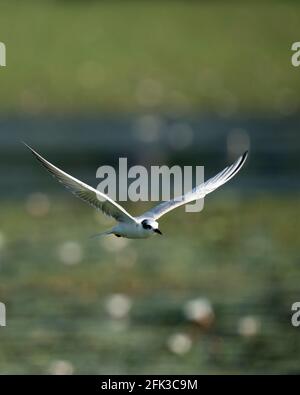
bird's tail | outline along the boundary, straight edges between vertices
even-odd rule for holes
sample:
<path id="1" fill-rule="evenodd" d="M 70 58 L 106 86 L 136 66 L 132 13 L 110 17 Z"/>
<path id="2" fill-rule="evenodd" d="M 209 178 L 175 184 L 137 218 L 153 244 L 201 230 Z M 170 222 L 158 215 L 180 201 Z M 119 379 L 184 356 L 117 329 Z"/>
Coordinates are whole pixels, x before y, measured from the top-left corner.
<path id="1" fill-rule="evenodd" d="M 94 238 L 103 236 L 112 234 L 113 233 L 112 230 L 107 230 L 107 231 L 95 234 L 90 236 L 90 239 L 93 239 Z"/>

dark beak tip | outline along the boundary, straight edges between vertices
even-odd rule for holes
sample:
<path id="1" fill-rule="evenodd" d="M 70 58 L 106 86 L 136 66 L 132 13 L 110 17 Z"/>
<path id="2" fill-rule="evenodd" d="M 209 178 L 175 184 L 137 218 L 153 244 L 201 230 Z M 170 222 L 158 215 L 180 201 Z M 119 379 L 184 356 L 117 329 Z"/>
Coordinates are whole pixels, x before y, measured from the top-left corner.
<path id="1" fill-rule="evenodd" d="M 161 231 L 159 229 L 155 229 L 155 232 L 161 235 L 163 235 Z"/>

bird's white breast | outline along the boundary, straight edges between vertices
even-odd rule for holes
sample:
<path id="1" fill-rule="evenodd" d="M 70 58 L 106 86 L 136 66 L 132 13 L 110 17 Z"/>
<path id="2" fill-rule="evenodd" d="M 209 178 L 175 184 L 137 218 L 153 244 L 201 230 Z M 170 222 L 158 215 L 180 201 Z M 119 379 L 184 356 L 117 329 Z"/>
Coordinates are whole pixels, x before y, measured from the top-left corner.
<path id="1" fill-rule="evenodd" d="M 136 239 L 147 238 L 151 237 L 154 234 L 148 230 L 144 229 L 140 224 L 119 223 L 116 227 L 113 228 L 114 233 L 118 234 L 121 236 L 128 238 Z"/>

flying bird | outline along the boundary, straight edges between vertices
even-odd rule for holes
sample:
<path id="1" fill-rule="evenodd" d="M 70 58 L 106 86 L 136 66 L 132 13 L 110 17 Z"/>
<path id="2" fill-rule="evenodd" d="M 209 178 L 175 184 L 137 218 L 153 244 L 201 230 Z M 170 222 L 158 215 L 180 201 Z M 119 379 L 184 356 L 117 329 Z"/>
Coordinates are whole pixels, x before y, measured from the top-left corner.
<path id="1" fill-rule="evenodd" d="M 123 237 L 133 239 L 141 239 L 148 238 L 156 234 L 162 235 L 157 220 L 170 211 L 178 207 L 202 198 L 224 184 L 236 175 L 242 167 L 246 160 L 248 155 L 248 150 L 242 155 L 231 165 L 227 167 L 216 175 L 194 188 L 189 192 L 168 201 L 164 201 L 143 214 L 141 216 L 135 217 L 130 214 L 120 205 L 114 201 L 108 196 L 68 174 L 52 164 L 44 158 L 32 148 L 24 142 L 24 144 L 31 152 L 52 175 L 75 195 L 95 208 L 101 211 L 106 215 L 112 217 L 117 221 L 117 225 L 111 229 L 97 235 L 106 235 L 113 234 L 118 237 Z"/>

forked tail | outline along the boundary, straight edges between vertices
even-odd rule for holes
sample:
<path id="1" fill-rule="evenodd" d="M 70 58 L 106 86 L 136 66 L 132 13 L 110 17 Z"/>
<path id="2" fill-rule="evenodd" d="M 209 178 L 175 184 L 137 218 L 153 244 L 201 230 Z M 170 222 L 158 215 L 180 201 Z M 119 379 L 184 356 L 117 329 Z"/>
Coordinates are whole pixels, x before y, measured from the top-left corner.
<path id="1" fill-rule="evenodd" d="M 90 236 L 90 239 L 93 239 L 94 238 L 103 236 L 113 234 L 112 230 L 107 230 L 107 231 L 95 234 Z"/>

